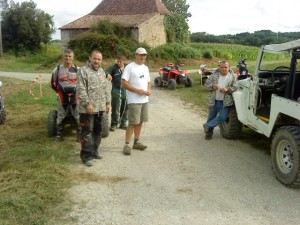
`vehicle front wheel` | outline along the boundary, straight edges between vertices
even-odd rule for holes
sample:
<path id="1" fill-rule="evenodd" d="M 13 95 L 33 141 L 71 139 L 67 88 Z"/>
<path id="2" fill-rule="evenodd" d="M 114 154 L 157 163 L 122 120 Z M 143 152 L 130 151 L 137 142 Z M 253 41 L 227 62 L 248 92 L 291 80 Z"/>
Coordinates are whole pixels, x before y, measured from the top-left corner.
<path id="1" fill-rule="evenodd" d="M 1 109 L 0 112 L 0 125 L 2 125 L 6 123 L 6 110 L 5 109 Z"/>
<path id="2" fill-rule="evenodd" d="M 242 130 L 242 124 L 238 119 L 237 113 L 235 107 L 236 106 L 230 106 L 228 110 L 228 116 L 225 122 L 221 124 L 220 125 L 220 130 L 221 134 L 224 138 L 231 139 L 235 139 L 240 137 Z"/>
<path id="3" fill-rule="evenodd" d="M 189 77 L 188 77 L 186 82 L 185 85 L 187 87 L 192 87 L 193 85 L 193 80 Z"/>
<path id="4" fill-rule="evenodd" d="M 101 127 L 102 125 L 101 130 L 102 128 L 101 133 L 101 137 L 104 138 L 108 137 L 109 135 L 109 113 L 105 113 L 104 111 L 102 118 Z"/>
<path id="5" fill-rule="evenodd" d="M 6 123 L 6 110 L 4 106 L 4 101 L 2 97 L 0 95 L 0 125 L 2 125 Z"/>
<path id="6" fill-rule="evenodd" d="M 206 81 L 208 78 L 209 77 L 204 76 L 206 77 L 202 77 L 200 81 L 200 84 L 204 85 Z"/>
<path id="7" fill-rule="evenodd" d="M 57 118 L 57 111 L 55 110 L 51 110 L 48 115 L 48 136 L 52 137 L 56 135 L 57 131 L 57 126 L 56 122 Z"/>
<path id="8" fill-rule="evenodd" d="M 168 89 L 173 90 L 177 89 L 176 88 L 176 80 L 174 79 L 169 79 L 168 84 Z"/>
<path id="9" fill-rule="evenodd" d="M 300 127 L 294 126 L 286 126 L 288 127 L 283 127 L 278 130 L 274 136 L 272 141 L 271 150 L 271 158 L 273 171 L 276 177 L 279 181 L 287 186 L 295 188 L 300 188 Z"/>
<path id="10" fill-rule="evenodd" d="M 162 87 L 163 85 L 161 77 L 157 77 L 154 79 L 154 83 L 155 87 Z"/>

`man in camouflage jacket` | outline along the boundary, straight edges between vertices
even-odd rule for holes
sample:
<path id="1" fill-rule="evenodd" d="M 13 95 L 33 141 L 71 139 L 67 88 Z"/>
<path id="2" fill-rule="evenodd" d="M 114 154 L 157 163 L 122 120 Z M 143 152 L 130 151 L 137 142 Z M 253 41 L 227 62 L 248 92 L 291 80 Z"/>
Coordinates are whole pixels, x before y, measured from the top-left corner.
<path id="1" fill-rule="evenodd" d="M 237 88 L 236 75 L 230 70 L 230 66 L 228 61 L 221 61 L 219 67 L 220 68 L 213 73 L 207 80 L 205 83 L 205 86 L 209 91 L 207 103 L 209 110 L 207 122 L 203 125 L 204 131 L 206 135 L 204 139 L 209 140 L 212 138 L 214 128 L 225 121 L 228 115 L 228 107 L 234 104 L 234 100 L 233 99 L 232 94 Z"/>
<path id="2" fill-rule="evenodd" d="M 79 103 L 80 122 L 82 130 L 81 133 L 81 151 L 80 156 L 83 162 L 87 166 L 92 166 L 92 159 L 101 159 L 102 157 L 98 150 L 101 140 L 101 127 L 102 117 L 104 113 L 108 113 L 110 109 L 111 95 L 111 87 L 110 82 L 106 79 L 106 75 L 104 70 L 101 66 L 102 58 L 101 52 L 94 50 L 91 54 L 89 58 L 89 62 L 82 68 L 78 71 L 77 78 L 77 83 Z"/>

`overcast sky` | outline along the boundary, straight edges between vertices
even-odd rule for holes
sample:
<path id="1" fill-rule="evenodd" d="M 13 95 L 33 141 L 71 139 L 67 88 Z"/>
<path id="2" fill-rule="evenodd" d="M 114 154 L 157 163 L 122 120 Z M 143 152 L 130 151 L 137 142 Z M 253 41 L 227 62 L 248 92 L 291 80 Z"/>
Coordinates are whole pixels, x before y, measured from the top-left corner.
<path id="1" fill-rule="evenodd" d="M 234 34 L 244 32 L 251 32 L 268 29 L 274 32 L 300 32 L 300 0 L 214 0 L 187 0 L 187 4 L 190 4 L 189 12 L 193 15 L 188 21 L 191 33 L 200 32 L 206 32 L 210 34 L 220 35 L 221 34 Z M 57 28 L 57 33 L 52 37 L 55 39 L 60 39 L 60 32 L 58 28 L 91 12 L 102 0 L 88 0 L 84 1 L 80 0 L 32 0 L 37 4 L 37 8 L 41 9 L 49 14 L 54 16 L 55 27 Z M 22 2 L 26 0 L 14 0 L 14 2 Z"/>

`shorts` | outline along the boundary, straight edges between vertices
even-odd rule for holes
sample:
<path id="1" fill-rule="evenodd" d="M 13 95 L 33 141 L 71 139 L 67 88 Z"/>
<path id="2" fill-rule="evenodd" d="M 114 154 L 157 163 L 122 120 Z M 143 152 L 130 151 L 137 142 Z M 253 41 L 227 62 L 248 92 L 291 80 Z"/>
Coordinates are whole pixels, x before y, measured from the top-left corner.
<path id="1" fill-rule="evenodd" d="M 144 122 L 148 122 L 148 103 L 145 103 L 141 104 L 129 104 L 127 105 L 128 109 L 127 114 L 128 112 L 128 124 L 130 125 L 139 124 Z"/>

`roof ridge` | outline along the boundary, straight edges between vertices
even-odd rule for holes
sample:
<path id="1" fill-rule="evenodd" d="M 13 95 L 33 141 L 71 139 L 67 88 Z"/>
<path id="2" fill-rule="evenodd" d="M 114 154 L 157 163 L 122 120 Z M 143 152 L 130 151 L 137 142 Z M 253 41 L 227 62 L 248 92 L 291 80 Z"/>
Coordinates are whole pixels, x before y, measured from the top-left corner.
<path id="1" fill-rule="evenodd" d="M 155 13 L 159 13 L 163 15 L 167 15 L 171 14 L 170 12 L 164 5 L 160 0 L 104 0 L 98 4 L 88 15 L 133 15 L 140 14 Z"/>

